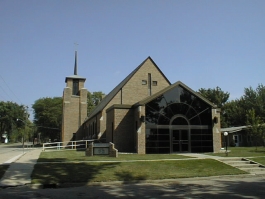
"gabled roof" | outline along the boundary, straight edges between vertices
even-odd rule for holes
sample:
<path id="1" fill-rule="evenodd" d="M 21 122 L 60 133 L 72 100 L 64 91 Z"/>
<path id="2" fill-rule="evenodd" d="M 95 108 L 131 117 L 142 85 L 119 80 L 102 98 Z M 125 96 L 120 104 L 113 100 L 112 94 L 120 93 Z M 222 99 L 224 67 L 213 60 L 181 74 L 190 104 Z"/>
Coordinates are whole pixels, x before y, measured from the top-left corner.
<path id="1" fill-rule="evenodd" d="M 163 76 L 169 84 L 171 84 L 170 82 L 159 68 L 155 63 L 149 55 L 135 70 L 134 70 L 121 82 L 107 95 L 102 99 L 102 100 L 88 116 L 86 120 L 88 120 L 94 116 L 99 112 L 103 110 L 107 105 L 120 90 L 134 75 L 143 65 L 147 60 L 150 60 L 158 70 Z"/>
<path id="2" fill-rule="evenodd" d="M 244 130 L 250 127 L 248 126 L 239 126 L 237 127 L 231 127 L 225 128 L 221 128 L 221 132 L 225 132 L 232 133 Z"/>
<path id="3" fill-rule="evenodd" d="M 144 105 L 149 102 L 155 99 L 166 92 L 178 86 L 180 86 L 184 88 L 194 95 L 199 98 L 206 103 L 212 107 L 216 108 L 216 105 L 211 102 L 205 98 L 197 92 L 194 91 L 190 88 L 180 81 L 177 81 L 177 82 L 169 86 L 153 95 L 146 98 L 140 101 L 133 106 L 139 106 Z"/>

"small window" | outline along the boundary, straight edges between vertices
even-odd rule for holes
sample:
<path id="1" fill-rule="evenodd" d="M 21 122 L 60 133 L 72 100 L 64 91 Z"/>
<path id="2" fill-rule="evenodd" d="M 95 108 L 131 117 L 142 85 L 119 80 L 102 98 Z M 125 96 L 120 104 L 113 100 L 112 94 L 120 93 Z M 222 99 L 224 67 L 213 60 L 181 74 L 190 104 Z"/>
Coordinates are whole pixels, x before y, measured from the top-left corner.
<path id="1" fill-rule="evenodd" d="M 153 86 L 157 86 L 157 81 L 153 81 L 152 84 Z"/>
<path id="2" fill-rule="evenodd" d="M 147 85 L 147 80 L 142 80 L 142 85 Z"/>

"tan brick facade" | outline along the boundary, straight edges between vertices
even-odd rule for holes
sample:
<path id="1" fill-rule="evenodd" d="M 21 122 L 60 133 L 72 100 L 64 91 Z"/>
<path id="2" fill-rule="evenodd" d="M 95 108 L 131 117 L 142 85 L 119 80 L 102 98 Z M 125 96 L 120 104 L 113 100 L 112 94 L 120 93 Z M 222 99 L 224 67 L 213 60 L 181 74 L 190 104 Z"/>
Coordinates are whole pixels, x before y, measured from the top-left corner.
<path id="1" fill-rule="evenodd" d="M 213 127 L 213 146 L 214 152 L 219 152 L 221 148 L 221 130 L 220 113 L 220 109 L 212 109 L 212 113 Z M 215 119 L 216 118 L 218 119 Z"/>
<path id="2" fill-rule="evenodd" d="M 115 143 L 115 146 L 118 151 L 127 152 L 134 152 L 135 143 L 134 142 L 134 138 L 133 113 L 132 109 L 125 107 L 119 108 L 111 107 L 107 112 L 107 142 L 111 142 Z"/>
<path id="3" fill-rule="evenodd" d="M 111 142 L 115 144 L 115 148 L 120 152 L 136 152 L 139 154 L 146 154 L 146 148 L 146 128 L 150 128 L 145 122 L 146 107 L 143 99 L 149 99 L 163 94 L 164 90 L 172 86 L 171 84 L 150 57 L 148 58 L 139 66 L 105 97 L 95 110 L 85 119 L 86 115 L 87 92 L 84 88 L 84 81 L 80 79 L 79 86 L 79 96 L 72 96 L 73 79 L 69 78 L 67 80 L 67 86 L 64 91 L 64 95 L 63 130 L 63 139 L 68 141 L 72 139 L 73 133 L 76 133 L 76 139 L 98 139 L 102 142 Z M 208 114 L 209 122 L 212 116 L 213 123 L 212 128 L 213 148 L 214 152 L 218 152 L 221 147 L 220 114 L 220 110 L 216 109 L 209 101 L 208 106 L 212 106 L 211 117 Z M 197 93 L 188 88 L 187 90 L 197 96 Z M 169 147 L 172 147 L 171 142 Z M 217 120 L 213 118 L 218 118 Z"/>
<path id="4" fill-rule="evenodd" d="M 107 119 L 106 110 L 115 104 L 125 104 L 132 105 L 145 98 L 165 88 L 170 85 L 170 83 L 159 69 L 153 62 L 149 57 L 137 71 L 130 79 L 113 97 L 108 104 L 104 107 L 102 111 L 101 111 L 93 117 L 88 119 L 85 123 L 85 134 L 89 136 L 89 131 L 92 131 L 86 126 L 90 126 L 96 123 L 97 127 L 97 138 L 101 139 L 103 135 L 105 142 L 105 136 L 108 143 L 110 141 L 108 133 L 111 131 L 105 132 L 109 127 L 107 123 Z M 142 84 L 142 80 L 148 81 L 149 75 L 150 73 L 151 79 L 151 83 L 156 80 L 157 84 L 156 86 L 151 85 L 151 94 L 147 84 L 145 85 Z M 115 142 L 116 149 L 118 148 Z"/>
<path id="5" fill-rule="evenodd" d="M 64 89 L 63 96 L 63 106 L 62 127 L 62 133 L 61 138 L 63 142 L 67 142 L 72 140 L 75 139 L 74 136 L 84 121 L 87 116 L 87 91 L 84 87 L 84 84 L 85 80 L 83 79 L 77 79 L 79 82 L 79 95 L 74 95 L 72 94 L 73 84 L 73 78 L 68 77 L 70 78 L 66 78 L 66 88 Z"/>

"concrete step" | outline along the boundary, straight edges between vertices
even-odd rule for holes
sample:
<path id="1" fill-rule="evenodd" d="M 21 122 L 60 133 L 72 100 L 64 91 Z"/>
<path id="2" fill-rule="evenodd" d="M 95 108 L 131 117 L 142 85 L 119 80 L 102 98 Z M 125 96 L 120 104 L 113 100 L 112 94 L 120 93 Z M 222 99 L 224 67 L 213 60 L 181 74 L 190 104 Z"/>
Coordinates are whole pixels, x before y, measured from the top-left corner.
<path id="1" fill-rule="evenodd" d="M 265 168 L 264 166 L 257 163 L 246 158 L 224 158 L 219 160 L 222 161 L 222 162 L 231 166 L 239 169 L 243 171 L 247 172 L 251 174 L 262 175 L 264 174 L 265 176 Z"/>
<path id="2" fill-rule="evenodd" d="M 257 164 L 236 164 L 238 165 L 233 165 L 234 166 L 238 168 L 256 168 L 260 166 Z M 232 165 L 231 165 L 231 166 L 232 166 Z"/>
<path id="3" fill-rule="evenodd" d="M 262 175 L 264 175 L 265 177 L 265 170 L 263 171 L 252 171 L 251 174 Z"/>
<path id="4" fill-rule="evenodd" d="M 259 167 L 255 167 L 257 168 L 240 168 L 240 169 L 245 171 L 251 173 L 259 171 L 261 171 L 265 172 L 265 168 Z"/>
<path id="5" fill-rule="evenodd" d="M 225 158 L 219 159 L 223 162 L 236 161 L 242 161 L 242 158 L 236 158 L 238 157 L 234 158 Z"/>
<path id="6" fill-rule="evenodd" d="M 231 165 L 234 165 L 241 164 L 239 165 L 244 164 L 250 164 L 250 162 L 242 161 L 225 161 L 224 163 Z"/>

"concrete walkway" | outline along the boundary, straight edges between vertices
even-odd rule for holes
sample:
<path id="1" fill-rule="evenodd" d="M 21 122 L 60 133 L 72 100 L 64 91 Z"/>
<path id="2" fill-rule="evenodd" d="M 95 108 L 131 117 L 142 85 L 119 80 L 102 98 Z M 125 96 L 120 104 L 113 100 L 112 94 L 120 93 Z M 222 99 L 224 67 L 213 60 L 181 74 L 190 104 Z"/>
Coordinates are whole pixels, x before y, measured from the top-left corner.
<path id="1" fill-rule="evenodd" d="M 6 163 L 10 164 L 9 168 L 8 169 L 2 178 L 0 182 L 0 187 L 19 186 L 25 185 L 31 183 L 31 175 L 38 158 L 42 150 L 41 148 L 27 148 L 29 149 L 25 149 L 25 153 L 20 156 L 17 160 L 14 159 L 15 162 L 12 162 L 13 157 L 7 162 Z"/>
<path id="2" fill-rule="evenodd" d="M 182 153 L 179 155 L 186 156 L 195 158 L 204 159 L 208 159 L 206 158 L 215 159 L 222 159 L 227 157 L 225 157 L 215 156 L 202 154 L 198 153 Z"/>

